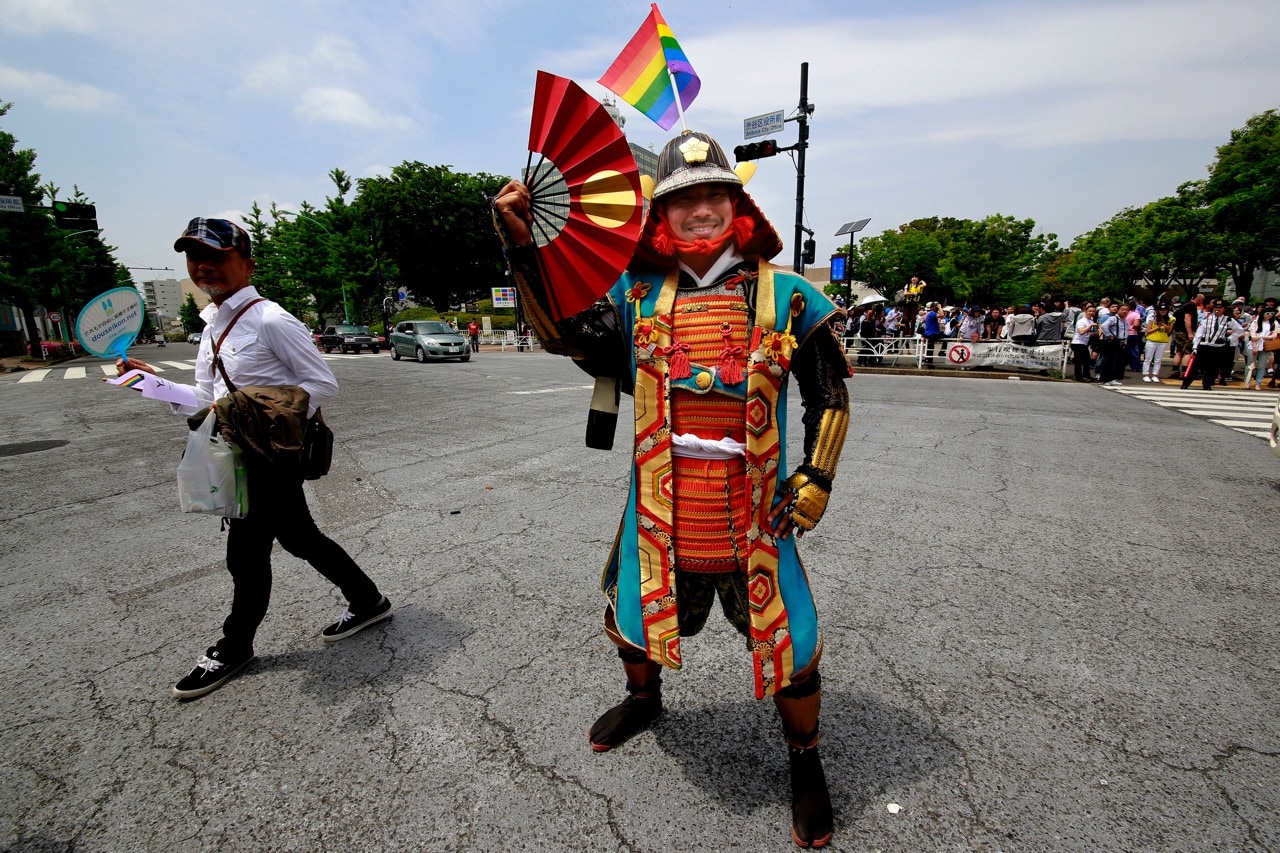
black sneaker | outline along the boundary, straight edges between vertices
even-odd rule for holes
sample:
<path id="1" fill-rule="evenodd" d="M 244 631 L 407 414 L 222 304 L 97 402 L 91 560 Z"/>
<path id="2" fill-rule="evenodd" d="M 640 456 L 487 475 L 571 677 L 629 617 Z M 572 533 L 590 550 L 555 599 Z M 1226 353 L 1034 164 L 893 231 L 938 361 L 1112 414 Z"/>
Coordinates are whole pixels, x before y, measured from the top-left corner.
<path id="1" fill-rule="evenodd" d="M 216 646 L 209 648 L 205 654 L 198 657 L 195 668 L 172 688 L 173 696 L 179 699 L 194 699 L 215 691 L 232 678 L 255 659 L 252 650 L 240 657 L 232 657 Z"/>
<path id="2" fill-rule="evenodd" d="M 336 622 L 322 630 L 322 639 L 326 642 L 331 642 L 343 639 L 379 622 L 390 619 L 393 615 L 390 601 L 383 596 L 376 606 L 361 613 L 353 613 L 349 608 L 344 611 Z"/>

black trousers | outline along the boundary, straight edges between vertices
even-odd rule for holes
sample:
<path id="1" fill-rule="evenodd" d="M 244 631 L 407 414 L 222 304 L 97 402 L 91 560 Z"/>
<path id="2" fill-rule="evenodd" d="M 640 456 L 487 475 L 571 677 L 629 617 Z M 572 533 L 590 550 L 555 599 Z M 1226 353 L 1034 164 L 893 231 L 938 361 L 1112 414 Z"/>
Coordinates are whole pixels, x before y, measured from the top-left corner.
<path id="1" fill-rule="evenodd" d="M 1104 339 L 1099 346 L 1100 356 L 1098 366 L 1098 378 L 1099 382 L 1117 381 L 1122 380 L 1124 374 L 1126 354 L 1123 342 L 1113 339 Z"/>
<path id="2" fill-rule="evenodd" d="M 301 476 L 282 476 L 271 469 L 254 467 L 249 472 L 249 513 L 245 518 L 229 520 L 226 563 L 234 585 L 232 608 L 223 625 L 223 639 L 217 644 L 228 652 L 241 653 L 251 652 L 255 634 L 268 609 L 272 583 L 271 552 L 276 539 L 292 555 L 307 562 L 342 591 L 354 613 L 369 609 L 382 600 L 379 589 L 342 547 L 322 533 L 314 522 L 307 505 Z"/>
<path id="3" fill-rule="evenodd" d="M 1193 366 L 1193 371 L 1184 378 L 1181 387 L 1185 388 L 1189 387 L 1198 372 L 1202 378 L 1202 388 L 1208 390 L 1212 388 L 1224 363 L 1228 363 L 1232 355 L 1232 349 L 1228 346 L 1211 346 L 1202 343 L 1197 349 Z"/>
<path id="4" fill-rule="evenodd" d="M 1074 343 L 1070 345 L 1073 356 L 1073 361 L 1076 381 L 1083 381 L 1091 378 L 1091 371 L 1092 359 L 1089 348 L 1087 344 L 1076 344 Z"/>

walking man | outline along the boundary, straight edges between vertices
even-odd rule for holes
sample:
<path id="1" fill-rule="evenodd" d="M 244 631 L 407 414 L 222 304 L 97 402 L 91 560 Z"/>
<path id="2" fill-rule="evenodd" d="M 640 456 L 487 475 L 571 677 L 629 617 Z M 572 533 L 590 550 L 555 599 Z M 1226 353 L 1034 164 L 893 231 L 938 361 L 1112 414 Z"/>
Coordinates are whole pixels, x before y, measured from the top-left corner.
<path id="1" fill-rule="evenodd" d="M 339 641 L 392 616 L 391 604 L 345 550 L 318 529 L 307 506 L 301 473 L 270 464 L 247 452 L 249 512 L 244 518 L 228 520 L 226 564 L 233 581 L 232 609 L 222 624 L 222 637 L 197 660 L 195 668 L 173 687 L 174 697 L 191 700 L 217 690 L 254 660 L 253 639 L 267 612 L 271 588 L 271 549 L 276 539 L 292 555 L 306 561 L 340 590 L 349 603 L 337 621 L 320 631 L 324 642 Z M 189 278 L 213 300 L 200 315 L 207 325 L 197 354 L 195 394 L 202 401 L 213 401 L 228 395 L 227 379 L 236 387 L 295 385 L 309 393 L 308 417 L 337 393 L 338 385 L 305 326 L 277 304 L 260 296 L 250 282 L 255 263 L 248 233 L 227 219 L 193 218 L 173 246 L 176 252 L 185 252 Z M 117 365 L 120 373 L 133 369 L 155 372 L 148 364 L 131 359 Z M 178 414 L 194 415 L 204 411 L 199 407 L 173 407 Z"/>

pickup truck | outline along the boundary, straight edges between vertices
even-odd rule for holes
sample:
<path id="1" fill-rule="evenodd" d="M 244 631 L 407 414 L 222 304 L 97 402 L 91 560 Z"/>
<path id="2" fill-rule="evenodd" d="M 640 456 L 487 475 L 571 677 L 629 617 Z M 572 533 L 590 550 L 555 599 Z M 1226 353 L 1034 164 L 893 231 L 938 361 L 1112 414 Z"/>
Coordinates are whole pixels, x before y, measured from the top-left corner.
<path id="1" fill-rule="evenodd" d="M 353 352 L 358 353 L 362 348 L 366 348 L 373 353 L 379 353 L 381 346 L 381 339 L 371 334 L 367 326 L 339 324 L 327 327 L 318 339 L 318 344 L 327 353 L 331 353 L 335 349 L 339 349 L 342 353 Z"/>

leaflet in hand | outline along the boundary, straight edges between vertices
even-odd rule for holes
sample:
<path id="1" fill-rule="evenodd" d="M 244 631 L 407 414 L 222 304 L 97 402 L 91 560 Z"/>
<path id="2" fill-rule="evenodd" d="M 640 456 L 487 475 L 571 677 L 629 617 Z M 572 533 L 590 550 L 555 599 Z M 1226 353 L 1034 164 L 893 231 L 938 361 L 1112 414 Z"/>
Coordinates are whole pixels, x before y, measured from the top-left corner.
<path id="1" fill-rule="evenodd" d="M 115 378 L 104 377 L 104 381 L 110 384 L 122 387 L 132 388 L 141 392 L 143 397 L 167 402 L 191 408 L 199 408 L 209 405 L 208 401 L 202 402 L 193 386 L 171 382 L 153 374 L 135 369 Z"/>

